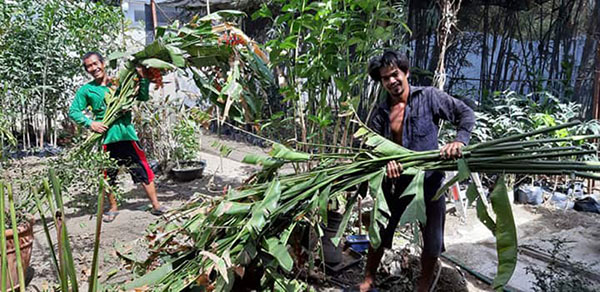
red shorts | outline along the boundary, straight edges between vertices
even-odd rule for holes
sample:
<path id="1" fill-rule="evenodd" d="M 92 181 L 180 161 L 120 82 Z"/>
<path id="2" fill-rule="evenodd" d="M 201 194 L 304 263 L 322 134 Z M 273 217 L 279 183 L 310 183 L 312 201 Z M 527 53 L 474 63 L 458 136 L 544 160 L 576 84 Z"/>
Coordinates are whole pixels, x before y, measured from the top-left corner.
<path id="1" fill-rule="evenodd" d="M 132 178 L 135 183 L 143 183 L 148 184 L 154 180 L 154 174 L 149 166 L 145 154 L 141 149 L 137 141 L 120 141 L 103 145 L 103 149 L 109 153 L 110 157 L 116 160 L 119 166 L 125 166 L 128 170 Z M 109 179 L 109 183 L 115 183 L 118 171 L 118 169 L 108 169 L 105 174 Z"/>

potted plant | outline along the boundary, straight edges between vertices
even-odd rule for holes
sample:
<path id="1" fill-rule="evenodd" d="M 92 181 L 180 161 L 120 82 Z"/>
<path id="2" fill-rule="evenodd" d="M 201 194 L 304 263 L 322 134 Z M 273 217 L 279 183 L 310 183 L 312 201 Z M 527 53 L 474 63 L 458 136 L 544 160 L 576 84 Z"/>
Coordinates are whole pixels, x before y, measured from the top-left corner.
<path id="1" fill-rule="evenodd" d="M 206 162 L 198 159 L 198 154 L 201 148 L 198 126 L 194 120 L 184 117 L 179 121 L 174 130 L 175 148 L 174 146 L 173 157 L 176 162 L 172 172 L 175 178 L 180 181 L 190 181 L 200 177 L 202 175 Z"/>
<path id="2" fill-rule="evenodd" d="M 25 220 L 18 224 L 17 233 L 17 237 L 19 241 L 19 250 L 20 254 L 18 255 L 16 250 L 16 246 L 14 238 L 14 229 L 12 228 L 5 230 L 4 234 L 6 245 L 6 254 L 8 270 L 7 279 L 10 278 L 7 282 L 7 288 L 12 286 L 8 283 L 13 283 L 12 288 L 13 290 L 19 287 L 19 270 L 18 263 L 20 258 L 23 274 L 28 269 L 30 262 L 32 251 L 34 237 L 33 234 L 33 220 Z M 2 283 L 0 279 L 0 285 Z"/>
<path id="3" fill-rule="evenodd" d="M 4 232 L 4 236 L 0 238 L 0 261 L 2 267 L 6 266 L 7 270 L 1 270 L 0 277 L 0 289 L 8 288 L 14 291 L 18 287 L 25 284 L 25 272 L 29 266 L 30 262 L 33 244 L 33 227 L 34 221 L 29 211 L 34 207 L 30 204 L 31 200 L 21 199 L 19 203 L 15 203 L 11 185 L 0 182 L 0 232 Z"/>

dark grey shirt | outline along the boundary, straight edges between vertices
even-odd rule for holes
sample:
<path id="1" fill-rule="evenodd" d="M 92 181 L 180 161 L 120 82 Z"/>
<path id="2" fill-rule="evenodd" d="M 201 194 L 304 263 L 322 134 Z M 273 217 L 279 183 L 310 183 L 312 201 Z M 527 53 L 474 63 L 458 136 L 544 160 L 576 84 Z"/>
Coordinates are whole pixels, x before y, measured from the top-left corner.
<path id="1" fill-rule="evenodd" d="M 459 141 L 468 146 L 471 131 L 475 123 L 474 111 L 461 101 L 434 87 L 426 87 L 410 86 L 410 92 L 404 113 L 402 140 L 402 146 L 410 150 L 421 151 L 438 149 L 438 143 L 439 121 L 442 119 L 450 122 L 457 128 L 457 134 L 454 141 Z M 390 105 L 387 97 L 386 100 L 379 104 L 374 113 L 372 118 L 369 123 L 369 127 L 379 134 L 390 140 L 393 140 L 390 124 Z"/>
<path id="2" fill-rule="evenodd" d="M 460 100 L 453 97 L 434 87 L 423 87 L 411 86 L 404 114 L 402 138 L 402 146 L 410 150 L 419 151 L 433 150 L 438 149 L 438 136 L 440 119 L 448 121 L 455 125 L 457 132 L 455 140 L 468 145 L 470 134 L 475 122 L 473 110 Z M 368 125 L 374 131 L 388 139 L 393 141 L 390 123 L 390 105 L 387 97 L 386 100 L 380 103 L 374 112 L 373 116 Z M 435 187 L 431 188 L 432 192 L 426 192 L 425 196 L 427 200 L 433 197 L 444 178 L 444 173 L 439 171 L 426 171 L 425 178 L 427 184 Z M 400 185 L 404 187 L 412 180 L 404 175 L 394 181 L 399 185 L 396 189 L 403 189 Z M 384 192 L 389 194 L 390 188 L 387 178 L 384 183 Z"/>

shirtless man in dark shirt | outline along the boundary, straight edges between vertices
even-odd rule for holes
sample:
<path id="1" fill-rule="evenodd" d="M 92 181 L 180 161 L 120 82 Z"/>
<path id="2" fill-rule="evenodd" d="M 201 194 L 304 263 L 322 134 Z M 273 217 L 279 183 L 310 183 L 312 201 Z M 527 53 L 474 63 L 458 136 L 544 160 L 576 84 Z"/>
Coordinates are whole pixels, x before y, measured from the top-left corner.
<path id="1" fill-rule="evenodd" d="M 437 141 L 438 123 L 440 119 L 448 120 L 457 126 L 457 136 L 455 140 L 443 146 L 440 150 L 441 157 L 448 159 L 454 159 L 461 156 L 461 149 L 467 143 L 474 124 L 474 115 L 472 110 L 462 102 L 432 87 L 418 87 L 410 86 L 408 80 L 409 75 L 408 60 L 405 55 L 394 51 L 386 51 L 383 56 L 374 58 L 369 65 L 369 74 L 375 81 L 380 81 L 387 94 L 387 99 L 379 105 L 369 126 L 376 132 L 409 149 L 418 151 L 438 149 Z M 418 285 L 418 291 L 428 291 L 432 283 L 434 267 L 439 255 L 443 250 L 443 231 L 445 211 L 444 197 L 434 202 L 431 199 L 441 184 L 444 175 L 439 172 L 427 172 L 424 186 L 427 212 L 427 224 L 422 228 L 425 244 L 421 258 L 422 272 Z M 387 166 L 388 187 L 383 187 L 392 216 L 387 227 L 382 232 L 382 245 L 377 249 L 369 248 L 364 281 L 359 286 L 360 291 L 368 291 L 374 286 L 376 273 L 385 247 L 390 247 L 394 232 L 402 213 L 412 198 L 398 198 L 412 178 L 402 174 L 402 165 L 392 160 Z M 390 184 L 396 185 L 392 195 Z"/>

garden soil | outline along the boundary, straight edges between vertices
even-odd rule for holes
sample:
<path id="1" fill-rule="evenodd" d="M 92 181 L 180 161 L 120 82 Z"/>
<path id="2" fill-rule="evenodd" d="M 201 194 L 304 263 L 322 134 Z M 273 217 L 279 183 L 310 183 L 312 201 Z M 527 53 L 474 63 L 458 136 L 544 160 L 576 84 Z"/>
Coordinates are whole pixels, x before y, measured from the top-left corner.
<path id="1" fill-rule="evenodd" d="M 600 274 L 600 265 L 598 261 L 600 253 L 600 215 L 570 210 L 554 210 L 545 206 L 535 207 L 520 205 L 512 205 L 518 228 L 520 252 L 517 268 L 508 288 L 515 291 L 529 291 L 533 289 L 534 276 L 525 272 L 527 267 L 545 268 L 543 249 L 551 248 L 544 240 L 556 237 L 568 240 L 566 251 L 572 262 L 584 262 L 588 267 L 586 276 L 593 279 Z M 468 208 L 467 220 L 462 220 L 452 213 L 447 214 L 446 233 L 446 258 L 441 261 L 441 274 L 436 291 L 492 291 L 491 287 L 480 278 L 493 278 L 496 268 L 496 251 L 492 234 L 477 220 L 474 208 Z M 257 168 L 240 163 L 244 155 L 251 153 L 267 153 L 267 149 L 225 139 L 221 141 L 234 149 L 227 158 L 219 156 L 218 151 L 210 146 L 216 137 L 207 133 L 203 139 L 202 159 L 206 160 L 207 166 L 202 178 L 184 183 L 173 181 L 163 174 L 159 174 L 156 181 L 159 200 L 166 206 L 173 208 L 182 204 L 196 193 L 215 195 L 222 193 L 225 186 L 238 186 Z M 123 266 L 124 262 L 117 256 L 117 249 L 125 249 L 135 240 L 144 236 L 146 228 L 158 218 L 149 213 L 149 203 L 141 187 L 133 185 L 128 175 L 121 175 L 120 180 L 127 195 L 114 222 L 102 224 L 99 260 L 100 282 L 118 284 L 132 280 L 131 272 Z M 87 278 L 91 269 L 96 218 L 93 210 L 67 209 L 67 224 L 79 277 L 80 289 L 87 290 Z M 418 252 L 401 253 L 408 240 L 399 235 L 394 242 L 394 247 L 380 271 L 382 276 L 378 283 L 382 291 L 404 291 L 411 290 L 418 275 Z M 38 221 L 34 227 L 35 239 L 29 276 L 33 276 L 27 291 L 42 291 L 49 288 L 49 283 L 56 283 L 56 277 L 42 226 Z M 362 277 L 363 262 L 337 276 L 341 281 L 327 281 L 327 276 L 322 277 L 323 281 L 314 284 L 317 289 L 323 291 L 341 291 L 339 283 L 357 283 Z M 44 161 L 38 158 L 26 158 L 21 164 L 28 164 L 34 167 Z M 469 271 L 479 273 L 482 277 L 474 277 Z M 395 270 L 389 267 L 404 266 Z"/>

